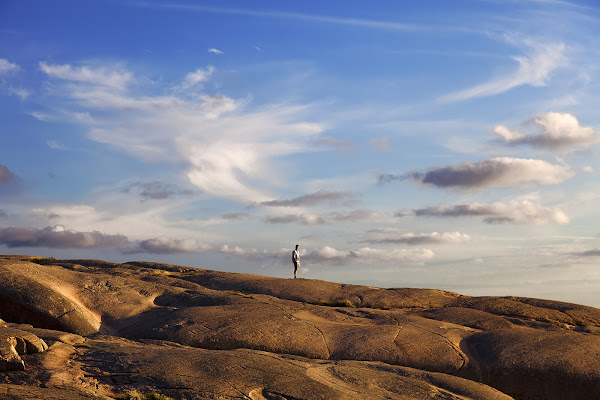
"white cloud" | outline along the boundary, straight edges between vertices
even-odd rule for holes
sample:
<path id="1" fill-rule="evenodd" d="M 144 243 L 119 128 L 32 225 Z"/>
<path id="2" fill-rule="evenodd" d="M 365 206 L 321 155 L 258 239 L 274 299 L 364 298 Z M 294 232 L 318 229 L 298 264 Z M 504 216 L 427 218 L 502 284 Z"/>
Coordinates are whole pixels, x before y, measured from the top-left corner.
<path id="1" fill-rule="evenodd" d="M 86 83 L 94 85 L 108 87 L 120 90 L 124 90 L 128 84 L 133 83 L 133 75 L 129 72 L 121 68 L 99 66 L 101 67 L 84 66 L 74 67 L 68 64 L 56 64 L 52 65 L 41 61 L 39 65 L 40 70 L 50 77 L 75 82 Z"/>
<path id="2" fill-rule="evenodd" d="M 7 73 L 16 71 L 20 69 L 20 67 L 16 64 L 9 61 L 3 58 L 0 58 L 0 75 Z"/>
<path id="3" fill-rule="evenodd" d="M 204 69 L 200 68 L 193 72 L 188 73 L 185 77 L 180 87 L 181 90 L 187 90 L 193 87 L 199 87 L 199 84 L 208 81 L 215 71 L 214 67 L 209 65 Z"/>
<path id="4" fill-rule="evenodd" d="M 453 93 L 448 94 L 440 98 L 441 101 L 446 102 L 462 101 L 474 98 L 490 96 L 500 94 L 517 87 L 525 85 L 536 86 L 545 86 L 550 79 L 554 71 L 569 64 L 565 54 L 566 46 L 562 43 L 546 43 L 533 40 L 528 38 L 520 40 L 516 40 L 513 38 L 505 37 L 510 43 L 514 44 L 523 49 L 523 55 L 510 57 L 518 64 L 516 71 L 493 79 L 487 82 Z"/>
<path id="5" fill-rule="evenodd" d="M 465 162 L 460 164 L 441 167 L 433 167 L 424 172 L 418 171 L 402 175 L 384 174 L 379 175 L 378 180 L 380 184 L 390 183 L 394 181 L 408 179 L 426 185 L 430 185 L 442 188 L 472 189 L 477 190 L 485 188 L 519 186 L 536 184 L 541 185 L 558 184 L 572 177 L 574 173 L 569 166 L 551 164 L 542 160 L 501 157 L 477 162 Z"/>
<path id="6" fill-rule="evenodd" d="M 462 243 L 470 240 L 472 238 L 469 235 L 458 232 L 448 232 L 440 233 L 436 232 L 424 234 L 404 233 L 399 235 L 392 231 L 388 231 L 372 230 L 367 233 L 367 237 L 364 241 L 369 243 L 388 244 L 424 245 L 425 244 L 453 244 Z"/>
<path id="7" fill-rule="evenodd" d="M 47 140 L 46 143 L 51 149 L 56 150 L 67 150 L 67 147 L 59 142 L 55 140 Z"/>
<path id="8" fill-rule="evenodd" d="M 414 210 L 415 216 L 457 217 L 473 216 L 482 217 L 486 223 L 497 224 L 553 224 L 551 223 L 565 224 L 569 223 L 569 218 L 563 211 L 558 208 L 545 207 L 535 202 L 528 200 L 515 200 L 506 202 L 497 202 L 489 204 L 480 202 L 450 206 L 442 205 Z"/>
<path id="9" fill-rule="evenodd" d="M 516 130 L 511 130 L 503 125 L 497 125 L 494 129 L 494 133 L 501 137 L 504 141 L 510 144 L 523 145 L 551 149 L 556 149 L 568 147 L 584 146 L 600 142 L 600 131 L 597 131 L 590 127 L 581 126 L 574 115 L 567 113 L 562 113 L 550 112 L 545 114 L 539 115 L 533 118 L 533 122 L 539 129 L 540 133 L 526 135 Z"/>
<path id="10" fill-rule="evenodd" d="M 48 121 L 52 119 L 52 118 L 53 117 L 48 114 L 43 113 L 33 111 L 35 112 L 30 112 L 29 115 L 40 121 L 44 122 Z"/>
<path id="11" fill-rule="evenodd" d="M 595 170 L 592 166 L 586 165 L 587 166 L 582 166 L 581 169 L 583 172 L 590 173 L 594 173 L 595 171 Z"/>
<path id="12" fill-rule="evenodd" d="M 16 96 L 23 100 L 27 99 L 31 94 L 32 93 L 28 90 L 23 88 L 12 87 L 12 86 L 7 88 L 8 94 L 11 95 Z"/>
<path id="13" fill-rule="evenodd" d="M 213 246 L 205 243 L 199 242 L 193 239 L 175 239 L 164 237 L 159 237 L 140 241 L 126 248 L 122 248 L 122 252 L 127 253 L 145 253 L 164 254 L 187 253 L 199 253 L 208 251 L 213 249 Z"/>
<path id="14" fill-rule="evenodd" d="M 329 24 L 334 24 L 367 28 L 394 31 L 417 31 L 425 28 L 419 25 L 368 19 L 350 18 L 344 18 L 320 15 L 275 11 L 262 11 L 254 9 L 244 9 L 228 8 L 208 7 L 203 5 L 166 3 L 162 4 L 138 3 L 138 7 L 145 7 L 173 9 L 195 12 L 240 15 L 269 18 L 286 19 L 317 22 Z"/>
<path id="15" fill-rule="evenodd" d="M 298 223 L 305 225 L 319 225 L 330 224 L 336 222 L 353 222 L 363 220 L 369 220 L 380 217 L 378 213 L 371 210 L 361 209 L 345 212 L 334 212 L 323 215 L 313 214 L 308 213 L 302 214 L 288 214 L 268 217 L 264 218 L 264 222 L 275 224 Z"/>
<path id="16" fill-rule="evenodd" d="M 311 150 L 309 143 L 325 129 L 321 124 L 304 120 L 311 107 L 302 105 L 272 105 L 252 110 L 249 99 L 235 100 L 222 95 L 203 95 L 192 99 L 179 97 L 173 94 L 163 95 L 141 95 L 128 90 L 128 84 L 136 80 L 132 73 L 119 67 L 55 65 L 40 63 L 42 70 L 58 83 L 55 87 L 56 100 L 68 109 L 63 114 L 85 113 L 91 118 L 75 120 L 88 128 L 88 135 L 93 140 L 113 146 L 142 160 L 166 162 L 180 165 L 183 160 L 187 165 L 186 174 L 190 182 L 206 194 L 245 203 L 266 201 L 271 198 L 265 190 L 277 180 L 271 163 L 274 158 Z M 197 70 L 183 80 L 185 85 L 199 84 L 209 79 L 214 69 L 208 67 L 204 70 Z"/>
<path id="17" fill-rule="evenodd" d="M 365 247 L 355 250 L 346 251 L 342 250 L 338 250 L 332 247 L 326 246 L 301 257 L 301 262 L 307 262 L 311 265 L 318 264 L 332 264 L 337 265 L 346 264 L 351 262 L 370 263 L 414 263 L 421 264 L 434 258 L 435 254 L 432 250 L 423 248 L 407 249 L 384 249 Z"/>
<path id="18" fill-rule="evenodd" d="M 211 48 L 207 50 L 209 51 L 207 52 L 220 55 L 224 54 L 223 52 L 215 48 Z"/>

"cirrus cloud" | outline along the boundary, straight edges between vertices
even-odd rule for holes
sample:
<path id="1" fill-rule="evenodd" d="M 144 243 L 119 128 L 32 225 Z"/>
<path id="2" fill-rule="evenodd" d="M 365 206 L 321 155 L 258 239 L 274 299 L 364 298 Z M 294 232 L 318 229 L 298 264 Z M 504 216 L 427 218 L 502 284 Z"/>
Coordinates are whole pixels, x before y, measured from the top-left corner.
<path id="1" fill-rule="evenodd" d="M 474 98 L 485 97 L 503 93 L 517 87 L 527 85 L 537 87 L 546 85 L 555 70 L 568 65 L 568 60 L 565 54 L 566 48 L 565 43 L 550 43 L 538 41 L 530 38 L 517 39 L 506 36 L 505 39 L 510 43 L 522 48 L 524 54 L 511 57 L 518 65 L 516 70 L 511 73 L 492 79 L 487 82 L 473 86 L 469 88 L 445 95 L 439 99 L 443 102 L 451 102 L 462 101 Z"/>

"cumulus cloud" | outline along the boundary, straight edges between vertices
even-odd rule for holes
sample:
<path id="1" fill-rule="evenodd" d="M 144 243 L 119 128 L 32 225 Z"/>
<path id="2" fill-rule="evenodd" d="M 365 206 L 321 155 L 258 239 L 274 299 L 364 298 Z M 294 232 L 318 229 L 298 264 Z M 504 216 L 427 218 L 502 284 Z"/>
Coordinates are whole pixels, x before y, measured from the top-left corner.
<path id="1" fill-rule="evenodd" d="M 449 244 L 462 243 L 470 240 L 472 238 L 469 235 L 458 232 L 450 232 L 438 233 L 438 232 L 419 234 L 415 234 L 411 232 L 399 234 L 398 232 L 391 230 L 372 230 L 367 233 L 367 238 L 363 241 L 374 244 L 397 244 L 416 245 L 439 244 Z"/>
<path id="2" fill-rule="evenodd" d="M 121 251 L 126 254 L 139 253 L 166 254 L 189 253 L 199 253 L 211 250 L 214 247 L 205 243 L 199 242 L 193 239 L 175 239 L 164 237 L 159 237 L 140 241 L 127 247 L 122 248 Z"/>
<path id="3" fill-rule="evenodd" d="M 533 147 L 543 148 L 552 150 L 561 148 L 586 146 L 600 142 L 600 132 L 588 126 L 582 126 L 574 115 L 567 113 L 561 113 L 551 112 L 534 117 L 532 121 L 538 129 L 537 133 L 529 134 L 525 134 L 517 130 L 511 130 L 507 127 L 503 125 L 498 125 L 494 127 L 494 133 L 507 143 L 515 145 L 529 145 Z"/>
<path id="4" fill-rule="evenodd" d="M 439 99 L 443 102 L 451 102 L 467 100 L 473 98 L 485 97 L 503 93 L 517 87 L 527 85 L 536 87 L 545 86 L 552 76 L 553 72 L 562 67 L 568 65 L 568 60 L 565 54 L 566 46 L 562 43 L 546 43 L 533 40 L 528 38 L 520 40 L 516 40 L 506 37 L 510 42 L 523 49 L 523 54 L 511 57 L 517 64 L 517 69 L 511 73 L 491 79 L 490 81 L 453 93 L 447 94 Z"/>
<path id="5" fill-rule="evenodd" d="M 220 94 L 201 94 L 191 97 L 180 96 L 178 91 L 168 89 L 166 95 L 157 94 L 144 84 L 148 80 L 137 78 L 131 73 L 118 66 L 76 66 L 41 63 L 40 68 L 52 80 L 54 101 L 65 109 L 61 115 L 86 114 L 91 117 L 84 120 L 74 119 L 69 120 L 87 128 L 89 139 L 113 146 L 144 161 L 161 162 L 188 166 L 184 172 L 192 184 L 208 195 L 247 204 L 269 200 L 274 196 L 266 194 L 277 181 L 272 163 L 274 159 L 313 150 L 309 143 L 325 129 L 320 123 L 307 121 L 307 116 L 313 109 L 308 105 L 279 104 L 275 105 L 253 106 L 250 98 L 236 100 Z M 214 69 L 208 68 L 195 71 L 184 79 L 184 85 L 199 85 L 209 79 Z"/>
<path id="6" fill-rule="evenodd" d="M 489 204 L 476 202 L 468 204 L 463 204 L 451 206 L 442 205 L 414 210 L 415 216 L 454 217 L 462 217 L 471 216 L 482 217 L 486 223 L 495 224 L 553 224 L 551 223 L 566 224 L 569 222 L 569 218 L 563 211 L 558 208 L 553 208 L 545 207 L 537 203 L 527 200 L 519 201 L 515 200 L 506 202 L 497 202 Z"/>
<path id="7" fill-rule="evenodd" d="M 139 182 L 133 183 L 122 189 L 123 193 L 137 192 L 142 199 L 147 200 L 160 200 L 182 195 L 191 195 L 193 191 L 179 189 L 177 185 L 166 183 L 159 181 L 154 181 L 150 182 Z"/>
<path id="8" fill-rule="evenodd" d="M 0 244 L 10 247 L 35 247 L 58 248 L 102 248 L 119 246 L 123 246 L 129 243 L 127 237 L 120 235 L 108 235 L 97 231 L 89 232 L 78 232 L 70 230 L 66 230 L 64 226 L 60 225 L 52 227 L 49 226 L 42 229 L 32 228 L 25 228 L 11 227 L 0 229 Z"/>
<path id="9" fill-rule="evenodd" d="M 312 206 L 324 203 L 327 203 L 332 206 L 340 204 L 345 205 L 352 205 L 356 200 L 356 194 L 349 192 L 335 192 L 324 190 L 320 190 L 320 191 L 289 199 L 280 199 L 261 202 L 257 205 L 271 207 L 291 207 Z"/>
<path id="10" fill-rule="evenodd" d="M 519 186 L 537 184 L 541 185 L 558 184 L 572 177 L 574 173 L 570 167 L 563 165 L 555 165 L 542 160 L 500 157 L 477 162 L 465 162 L 460 164 L 441 167 L 434 167 L 424 172 L 416 171 L 404 175 L 382 174 L 378 176 L 378 184 L 384 184 L 399 180 L 411 180 L 422 184 L 445 188 L 455 188 L 473 190 L 486 188 Z"/>
<path id="11" fill-rule="evenodd" d="M 364 247 L 356 250 L 338 250 L 332 247 L 326 246 L 320 249 L 312 251 L 301 258 L 302 262 L 306 262 L 310 264 L 327 264 L 340 265 L 352 262 L 368 263 L 378 263 L 383 262 L 390 263 L 414 263 L 421 264 L 434 258 L 435 254 L 432 250 L 423 248 L 407 249 L 381 249 L 368 247 Z"/>
<path id="12" fill-rule="evenodd" d="M 20 181 L 20 179 L 17 175 L 12 172 L 5 166 L 1 164 L 0 165 L 0 185 L 3 185 L 11 183 L 16 183 Z"/>

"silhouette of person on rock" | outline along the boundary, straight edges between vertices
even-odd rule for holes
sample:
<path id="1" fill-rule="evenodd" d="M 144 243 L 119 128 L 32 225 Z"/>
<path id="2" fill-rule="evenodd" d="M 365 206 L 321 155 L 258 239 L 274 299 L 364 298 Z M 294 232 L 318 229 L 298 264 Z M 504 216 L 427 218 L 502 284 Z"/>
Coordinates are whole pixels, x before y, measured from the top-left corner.
<path id="1" fill-rule="evenodd" d="M 299 246 L 300 245 L 296 245 L 295 249 L 292 253 L 292 259 L 294 267 L 294 279 L 297 279 L 297 274 L 298 268 L 300 265 Z"/>

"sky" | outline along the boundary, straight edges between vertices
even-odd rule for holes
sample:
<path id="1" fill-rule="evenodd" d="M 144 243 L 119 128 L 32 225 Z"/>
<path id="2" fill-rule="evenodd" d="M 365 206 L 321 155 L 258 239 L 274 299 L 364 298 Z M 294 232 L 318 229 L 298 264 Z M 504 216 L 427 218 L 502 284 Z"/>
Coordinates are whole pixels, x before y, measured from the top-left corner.
<path id="1" fill-rule="evenodd" d="M 0 0 L 0 253 L 63 258 L 88 258 L 119 262 L 142 260 L 288 278 L 292 277 L 291 251 L 300 244 L 301 277 L 375 286 L 436 288 L 471 295 L 520 296 L 547 298 L 600 307 L 600 113 L 600 4 L 596 1 L 526 0 L 399 1 L 272 1 Z"/>

